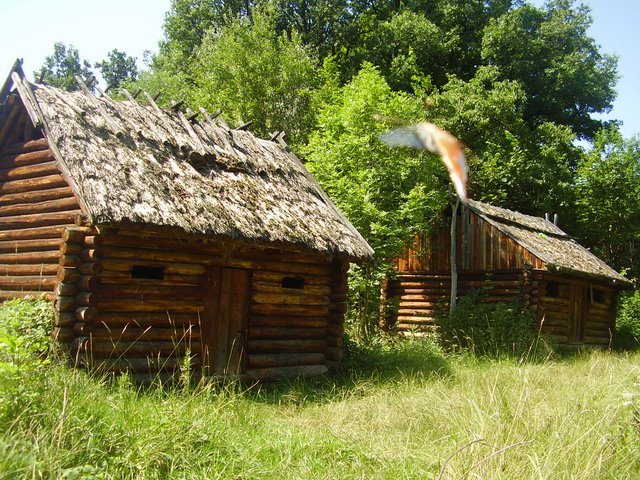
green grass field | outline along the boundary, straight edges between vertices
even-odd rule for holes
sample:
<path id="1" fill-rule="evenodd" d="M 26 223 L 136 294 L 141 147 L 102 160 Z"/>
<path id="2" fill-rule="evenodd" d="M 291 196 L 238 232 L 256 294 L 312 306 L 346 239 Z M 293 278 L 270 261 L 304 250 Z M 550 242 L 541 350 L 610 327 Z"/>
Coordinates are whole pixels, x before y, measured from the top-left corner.
<path id="1" fill-rule="evenodd" d="M 429 342 L 359 352 L 342 375 L 257 386 L 134 387 L 125 379 L 106 381 L 54 363 L 23 372 L 15 369 L 0 375 L 0 390 L 5 392 L 0 410 L 0 478 L 193 479 L 360 479 L 364 478 L 477 479 L 640 479 L 640 354 L 593 352 L 560 359 L 521 364 L 513 360 L 491 361 L 459 356 L 447 357 Z"/>

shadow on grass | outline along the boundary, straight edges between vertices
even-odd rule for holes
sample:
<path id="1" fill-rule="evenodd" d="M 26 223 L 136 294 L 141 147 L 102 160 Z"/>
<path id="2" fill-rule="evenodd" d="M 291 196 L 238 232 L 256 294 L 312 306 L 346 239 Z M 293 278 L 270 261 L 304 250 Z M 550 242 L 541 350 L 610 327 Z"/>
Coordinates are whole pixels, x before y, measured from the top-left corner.
<path id="1" fill-rule="evenodd" d="M 345 354 L 342 371 L 311 378 L 284 379 L 267 383 L 261 383 L 247 389 L 245 393 L 247 397 L 255 401 L 277 404 L 305 404 L 330 402 L 364 394 L 377 386 L 408 381 L 427 381 L 437 378 L 450 377 L 454 374 L 450 363 L 436 341 L 430 338 L 402 339 L 382 339 L 376 338 L 365 344 L 347 341 L 344 350 Z"/>

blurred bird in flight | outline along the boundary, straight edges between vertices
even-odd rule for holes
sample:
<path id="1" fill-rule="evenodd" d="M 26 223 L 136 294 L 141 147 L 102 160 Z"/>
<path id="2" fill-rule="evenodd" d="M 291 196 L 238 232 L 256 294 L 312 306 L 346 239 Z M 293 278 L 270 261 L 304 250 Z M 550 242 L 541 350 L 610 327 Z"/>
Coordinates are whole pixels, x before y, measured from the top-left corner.
<path id="1" fill-rule="evenodd" d="M 381 135 L 380 139 L 390 146 L 408 146 L 418 149 L 425 149 L 440 156 L 448 170 L 450 178 L 461 201 L 467 203 L 466 187 L 468 175 L 468 169 L 461 143 L 450 133 L 429 122 L 420 122 L 410 127 L 402 127 L 391 130 Z"/>

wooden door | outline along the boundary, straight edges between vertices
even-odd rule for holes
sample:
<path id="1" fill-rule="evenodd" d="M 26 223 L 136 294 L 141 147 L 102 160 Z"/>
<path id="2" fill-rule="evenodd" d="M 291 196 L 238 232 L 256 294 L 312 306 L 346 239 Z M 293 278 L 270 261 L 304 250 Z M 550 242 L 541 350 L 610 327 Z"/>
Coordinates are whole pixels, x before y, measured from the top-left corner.
<path id="1" fill-rule="evenodd" d="M 568 341 L 570 343 L 580 343 L 584 342 L 584 330 L 587 311 L 587 294 L 588 290 L 586 284 L 578 283 L 573 283 L 570 285 L 569 306 L 569 318 Z"/>
<path id="2" fill-rule="evenodd" d="M 209 280 L 206 295 L 205 321 L 203 327 L 204 338 L 203 338 L 205 374 L 224 375 L 235 375 L 243 372 L 246 342 L 247 322 L 250 298 L 251 272 L 243 269 L 211 267 L 209 273 Z"/>

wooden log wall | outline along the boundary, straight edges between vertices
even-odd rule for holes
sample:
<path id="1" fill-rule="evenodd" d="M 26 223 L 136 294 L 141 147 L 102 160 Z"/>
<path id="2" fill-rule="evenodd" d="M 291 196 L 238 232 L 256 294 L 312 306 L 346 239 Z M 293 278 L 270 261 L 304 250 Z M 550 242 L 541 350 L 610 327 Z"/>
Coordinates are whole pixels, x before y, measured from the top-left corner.
<path id="1" fill-rule="evenodd" d="M 448 311 L 448 305 L 451 283 L 450 275 L 442 274 L 401 274 L 396 279 L 388 282 L 387 295 L 386 323 L 389 328 L 394 328 L 401 332 L 408 333 L 414 331 L 430 331 L 436 327 L 435 318 L 438 308 Z M 525 282 L 525 277 L 521 271 L 510 271 L 490 275 L 484 274 L 461 274 L 458 278 L 458 296 L 464 296 L 473 290 L 482 289 L 486 294 L 483 301 L 492 302 L 511 302 L 533 292 L 531 282 Z"/>
<path id="2" fill-rule="evenodd" d="M 462 213 L 458 216 L 457 233 L 457 249 L 456 253 L 458 272 L 495 272 L 521 270 L 529 266 L 536 268 L 543 268 L 543 262 L 523 247 L 477 215 L 466 209 L 461 209 Z M 411 246 L 405 249 L 402 255 L 395 262 L 398 273 L 413 274 L 438 273 L 446 274 L 450 273 L 450 230 L 448 225 L 429 235 L 419 234 L 414 239 Z"/>
<path id="3" fill-rule="evenodd" d="M 34 129 L 23 108 L 13 96 L 8 101 L 14 104 L 6 122 L 0 126 L 0 300 L 18 297 L 43 295 L 53 300 L 60 258 L 65 254 L 61 251 L 62 235 L 66 227 L 74 225 L 75 219 L 80 210 L 71 188 L 62 177 L 52 152 L 39 130 Z"/>
<path id="4" fill-rule="evenodd" d="M 344 315 L 346 308 L 346 275 L 347 263 L 309 253 L 237 244 L 225 240 L 205 241 L 193 238 L 168 238 L 157 233 L 104 229 L 97 235 L 85 234 L 76 272 L 66 272 L 74 287 L 65 285 L 64 289 L 75 294 L 75 304 L 66 308 L 74 313 L 74 344 L 76 351 L 86 354 L 92 362 L 112 370 L 127 368 L 136 372 L 147 373 L 174 368 L 188 350 L 192 356 L 192 366 L 201 367 L 208 329 L 208 271 L 213 267 L 249 270 L 251 277 L 244 364 L 246 377 L 263 379 L 277 376 L 319 374 L 340 366 Z M 153 277 L 156 273 L 160 278 L 133 278 L 133 268 Z M 74 252 L 80 249 L 69 245 Z"/>
<path id="5" fill-rule="evenodd" d="M 540 286 L 537 296 L 532 296 L 537 313 L 538 322 L 543 332 L 553 335 L 560 344 L 576 343 L 589 345 L 606 346 L 610 344 L 615 328 L 617 292 L 613 287 L 600 282 L 591 282 L 570 277 L 550 274 L 543 272 L 535 274 Z M 554 284 L 553 288 L 550 287 L 550 282 Z"/>
<path id="6" fill-rule="evenodd" d="M 585 321 L 584 332 L 584 340 L 586 344 L 604 346 L 610 346 L 613 335 L 615 331 L 615 322 L 617 311 L 617 298 L 618 292 L 613 288 L 607 285 L 592 283 L 590 287 L 588 302 L 588 308 Z M 594 290 L 600 290 L 602 297 L 594 296 Z"/>

